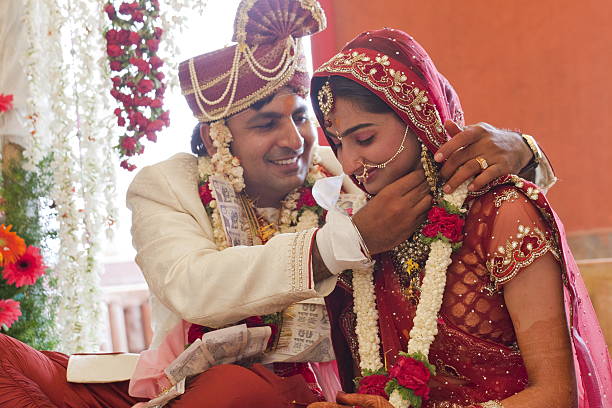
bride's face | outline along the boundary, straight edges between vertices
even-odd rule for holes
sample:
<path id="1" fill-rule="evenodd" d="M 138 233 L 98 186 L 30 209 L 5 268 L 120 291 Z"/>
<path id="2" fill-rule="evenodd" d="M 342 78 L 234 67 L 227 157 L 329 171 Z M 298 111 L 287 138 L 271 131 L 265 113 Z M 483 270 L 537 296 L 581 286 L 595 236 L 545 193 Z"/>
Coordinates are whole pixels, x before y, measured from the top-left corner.
<path id="1" fill-rule="evenodd" d="M 342 165 L 345 174 L 360 177 L 363 173 L 364 163 L 375 165 L 383 163 L 390 159 L 400 148 L 407 126 L 393 113 L 373 113 L 365 111 L 357 104 L 346 98 L 337 98 L 334 104 L 334 110 L 329 116 L 332 125 L 325 130 L 327 134 L 335 145 L 338 159 Z M 421 149 L 416 137 L 409 128 L 404 144 L 404 150 L 394 159 L 383 168 L 368 168 L 366 180 L 360 180 L 368 193 L 377 194 L 382 188 L 415 169 L 421 167 L 420 160 L 420 153 Z"/>

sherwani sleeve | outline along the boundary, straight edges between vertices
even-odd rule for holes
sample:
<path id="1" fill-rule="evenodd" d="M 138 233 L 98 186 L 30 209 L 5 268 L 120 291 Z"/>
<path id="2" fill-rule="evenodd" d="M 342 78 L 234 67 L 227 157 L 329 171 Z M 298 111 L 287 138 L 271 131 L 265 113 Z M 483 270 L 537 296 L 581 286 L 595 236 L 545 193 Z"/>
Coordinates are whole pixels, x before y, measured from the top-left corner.
<path id="1" fill-rule="evenodd" d="M 164 305 L 183 319 L 193 323 L 213 327 L 218 327 L 238 321 L 250 316 L 277 312 L 296 302 L 329 294 L 335 285 L 335 278 L 330 278 L 315 287 L 312 271 L 310 254 L 316 229 L 307 230 L 299 233 L 277 235 L 264 245 L 232 247 L 219 251 L 214 243 L 212 227 L 197 193 L 197 181 L 194 170 L 185 177 L 157 165 L 144 168 L 136 177 L 128 190 L 127 199 L 133 218 L 132 229 L 133 243 L 137 252 L 136 261 L 142 270 L 151 291 Z"/>

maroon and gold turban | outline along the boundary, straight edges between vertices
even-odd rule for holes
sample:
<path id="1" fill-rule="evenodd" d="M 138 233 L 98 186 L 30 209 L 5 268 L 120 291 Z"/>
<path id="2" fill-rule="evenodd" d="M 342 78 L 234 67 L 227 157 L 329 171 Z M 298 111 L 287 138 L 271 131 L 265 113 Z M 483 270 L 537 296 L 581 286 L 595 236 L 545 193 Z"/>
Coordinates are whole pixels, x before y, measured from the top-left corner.
<path id="1" fill-rule="evenodd" d="M 233 39 L 237 44 L 195 57 L 181 63 L 179 67 L 179 76 L 182 92 L 196 118 L 201 122 L 209 122 L 226 118 L 247 108 L 256 102 L 274 93 L 284 86 L 291 86 L 306 96 L 310 82 L 299 38 L 324 30 L 326 23 L 324 12 L 316 0 L 242 0 L 238 8 L 234 26 L 234 34 Z"/>

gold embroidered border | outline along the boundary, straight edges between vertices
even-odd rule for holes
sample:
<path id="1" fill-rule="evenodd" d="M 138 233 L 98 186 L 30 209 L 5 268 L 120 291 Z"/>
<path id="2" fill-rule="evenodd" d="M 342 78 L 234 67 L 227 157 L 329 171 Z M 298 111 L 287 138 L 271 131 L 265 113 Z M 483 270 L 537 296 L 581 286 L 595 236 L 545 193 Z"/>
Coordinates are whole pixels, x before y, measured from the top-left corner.
<path id="1" fill-rule="evenodd" d="M 337 54 L 314 72 L 326 74 L 342 73 L 349 74 L 385 95 L 390 102 L 400 110 L 406 113 L 413 124 L 424 132 L 432 145 L 439 147 L 445 140 L 444 132 L 438 110 L 433 103 L 429 103 L 429 98 L 426 90 L 419 89 L 414 83 L 408 84 L 406 74 L 391 67 L 403 65 L 383 54 L 375 54 L 373 50 L 358 49 L 343 53 Z M 366 72 L 366 65 L 376 64 L 383 68 L 383 74 L 379 80 L 373 78 L 378 72 L 374 67 Z"/>
<path id="2" fill-rule="evenodd" d="M 530 228 L 519 224 L 516 239 L 509 238 L 504 247 L 500 246 L 492 256 L 487 260 L 486 265 L 490 275 L 492 286 L 489 290 L 497 289 L 505 283 L 514 278 L 519 271 L 533 263 L 538 258 L 550 251 L 558 260 L 558 253 L 555 246 L 554 241 L 549 235 L 543 232 L 537 227 Z M 536 239 L 535 245 L 529 242 L 525 243 L 526 239 Z M 524 253 L 523 247 L 529 251 Z"/>
<path id="3" fill-rule="evenodd" d="M 312 236 L 316 230 L 315 228 L 296 233 L 292 240 L 289 258 L 287 263 L 288 267 L 288 272 L 291 277 L 291 285 L 292 291 L 301 291 L 308 288 L 308 283 L 311 274 L 309 270 L 310 266 L 310 251 Z M 307 274 L 303 273 L 305 267 L 307 270 Z"/>
<path id="4" fill-rule="evenodd" d="M 519 198 L 517 191 L 513 189 L 509 189 L 503 191 L 499 194 L 495 196 L 494 203 L 495 207 L 497 208 L 501 207 L 502 203 L 505 201 L 509 201 L 514 199 L 514 200 Z"/>

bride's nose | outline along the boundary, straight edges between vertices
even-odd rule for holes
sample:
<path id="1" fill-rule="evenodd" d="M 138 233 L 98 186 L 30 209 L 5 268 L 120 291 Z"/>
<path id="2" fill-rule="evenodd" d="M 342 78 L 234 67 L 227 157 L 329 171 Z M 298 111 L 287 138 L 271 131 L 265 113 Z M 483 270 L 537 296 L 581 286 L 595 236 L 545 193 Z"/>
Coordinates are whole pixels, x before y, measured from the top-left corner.
<path id="1" fill-rule="evenodd" d="M 353 149 L 349 147 L 347 148 L 343 146 L 338 153 L 338 159 L 342 166 L 343 172 L 348 175 L 352 175 L 362 169 L 363 165 L 363 161 L 359 154 Z"/>

